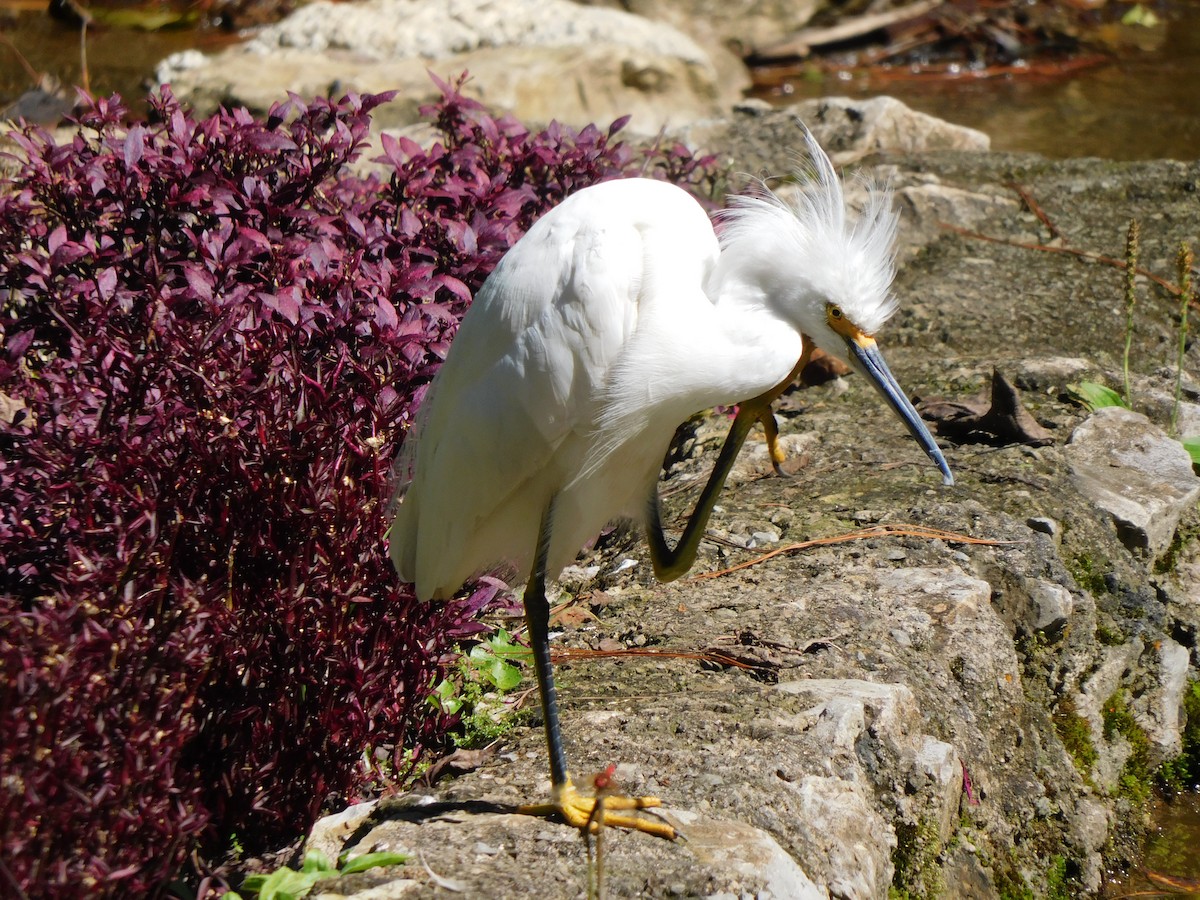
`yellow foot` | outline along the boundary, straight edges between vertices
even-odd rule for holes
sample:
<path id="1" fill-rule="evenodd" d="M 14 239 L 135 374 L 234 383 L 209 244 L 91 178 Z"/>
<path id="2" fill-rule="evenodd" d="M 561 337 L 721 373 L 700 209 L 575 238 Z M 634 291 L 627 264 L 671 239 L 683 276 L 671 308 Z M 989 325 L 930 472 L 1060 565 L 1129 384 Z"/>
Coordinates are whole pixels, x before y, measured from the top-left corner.
<path id="1" fill-rule="evenodd" d="M 770 460 L 775 473 L 781 477 L 789 477 L 782 467 L 787 458 L 786 454 L 780 445 L 778 427 L 772 410 L 769 405 L 758 418 L 763 426 Z"/>
<path id="2" fill-rule="evenodd" d="M 673 827 L 662 821 L 626 814 L 622 811 L 661 807 L 661 800 L 656 797 L 628 797 L 610 794 L 602 796 L 600 810 L 596 810 L 597 798 L 579 794 L 569 780 L 555 789 L 555 800 L 550 803 L 521 806 L 518 811 L 523 814 L 544 817 L 559 816 L 571 826 L 596 834 L 602 826 L 632 829 L 673 841 L 677 836 Z"/>

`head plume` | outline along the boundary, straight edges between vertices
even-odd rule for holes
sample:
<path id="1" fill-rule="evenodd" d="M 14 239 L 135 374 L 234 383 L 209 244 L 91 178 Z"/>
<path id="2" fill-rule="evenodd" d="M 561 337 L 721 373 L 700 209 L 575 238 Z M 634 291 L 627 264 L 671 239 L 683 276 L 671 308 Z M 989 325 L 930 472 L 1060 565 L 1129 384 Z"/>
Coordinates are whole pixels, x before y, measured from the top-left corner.
<path id="1" fill-rule="evenodd" d="M 787 296 L 786 282 L 805 284 L 815 295 L 843 307 L 865 333 L 874 333 L 896 309 L 890 289 L 895 272 L 894 243 L 898 221 L 888 186 L 859 177 L 867 198 L 857 216 L 848 215 L 842 182 L 829 159 L 809 130 L 802 125 L 809 158 L 798 166 L 798 185 L 793 201 L 787 202 L 761 183 L 753 193 L 733 197 L 729 208 L 721 213 L 721 244 L 734 270 L 725 274 L 738 278 L 737 268 L 756 271 L 760 282 L 765 271 L 780 284 L 763 286 L 768 294 Z"/>

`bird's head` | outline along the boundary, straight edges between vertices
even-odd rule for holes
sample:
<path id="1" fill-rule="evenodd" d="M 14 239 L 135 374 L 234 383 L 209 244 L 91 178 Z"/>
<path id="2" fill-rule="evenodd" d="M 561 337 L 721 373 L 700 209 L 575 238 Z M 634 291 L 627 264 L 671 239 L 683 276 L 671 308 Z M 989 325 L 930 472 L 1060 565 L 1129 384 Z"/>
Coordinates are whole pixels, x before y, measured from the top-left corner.
<path id="1" fill-rule="evenodd" d="M 784 201 L 764 186 L 754 194 L 736 197 L 722 218 L 723 277 L 742 285 L 746 296 L 764 306 L 827 353 L 846 362 L 875 386 L 951 485 L 954 479 L 939 448 L 885 363 L 874 336 L 897 308 L 891 287 L 895 272 L 895 238 L 898 220 L 889 188 L 864 179 L 866 200 L 856 217 L 848 212 L 841 181 L 825 153 L 808 130 L 804 129 L 810 164 L 802 168 L 801 186 L 793 203 Z"/>

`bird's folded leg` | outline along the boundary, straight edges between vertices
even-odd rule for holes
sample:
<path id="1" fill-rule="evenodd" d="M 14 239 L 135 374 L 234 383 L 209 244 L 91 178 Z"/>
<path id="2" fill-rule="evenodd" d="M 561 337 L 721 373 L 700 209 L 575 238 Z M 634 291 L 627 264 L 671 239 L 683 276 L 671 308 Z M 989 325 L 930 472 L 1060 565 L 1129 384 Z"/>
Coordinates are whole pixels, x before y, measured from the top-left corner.
<path id="1" fill-rule="evenodd" d="M 673 827 L 663 821 L 627 814 L 623 811 L 644 809 L 662 806 L 658 797 L 628 797 L 620 795 L 610 795 L 605 797 L 600 811 L 596 810 L 597 798 L 579 794 L 569 779 L 563 784 L 555 787 L 554 798 L 550 803 L 521 806 L 518 811 L 522 814 L 544 817 L 559 816 L 571 826 L 594 833 L 604 826 L 630 829 L 674 841 L 677 836 Z"/>
<path id="2" fill-rule="evenodd" d="M 786 454 L 779 443 L 779 434 L 778 425 L 772 408 L 768 405 L 759 415 L 759 421 L 763 426 L 766 440 L 769 458 L 777 476 L 786 478 L 790 477 L 781 466 L 786 460 Z"/>

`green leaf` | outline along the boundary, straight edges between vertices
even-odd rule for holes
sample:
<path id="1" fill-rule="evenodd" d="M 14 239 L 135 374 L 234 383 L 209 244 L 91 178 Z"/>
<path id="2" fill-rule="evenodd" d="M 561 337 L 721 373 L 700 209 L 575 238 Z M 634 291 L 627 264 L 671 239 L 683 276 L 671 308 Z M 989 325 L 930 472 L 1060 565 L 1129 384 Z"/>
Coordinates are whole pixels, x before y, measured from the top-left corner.
<path id="1" fill-rule="evenodd" d="M 108 27 L 136 29 L 151 32 L 165 29 L 191 27 L 199 23 L 199 11 L 192 9 L 179 11 L 159 8 L 134 8 L 108 9 L 89 6 L 89 12 L 96 21 Z"/>
<path id="2" fill-rule="evenodd" d="M 323 872 L 336 872 L 335 867 L 326 856 L 318 851 L 309 851 L 304 858 L 301 871 L 304 873 Z"/>
<path id="3" fill-rule="evenodd" d="M 1106 386 L 1093 382 L 1082 382 L 1077 385 L 1068 386 L 1069 391 L 1091 411 L 1107 407 L 1117 407 L 1128 408 L 1121 395 Z"/>
<path id="4" fill-rule="evenodd" d="M 450 715 L 457 713 L 463 705 L 463 699 L 459 694 L 456 685 L 448 679 L 444 679 L 431 691 L 430 702 L 444 713 Z"/>
<path id="5" fill-rule="evenodd" d="M 218 900 L 243 900 L 242 896 L 238 893 L 234 891 L 226 891 Z"/>
<path id="6" fill-rule="evenodd" d="M 1200 465 L 1200 436 L 1196 436 L 1180 441 L 1189 454 L 1194 465 Z"/>
<path id="7" fill-rule="evenodd" d="M 243 890 L 256 891 L 260 900 L 300 900 L 308 895 L 314 885 L 320 880 L 336 877 L 338 873 L 321 853 L 308 853 L 305 858 L 302 871 L 297 871 L 288 867 L 283 867 L 265 876 L 249 876 L 243 884 Z"/>
<path id="8" fill-rule="evenodd" d="M 486 673 L 488 678 L 499 691 L 510 691 L 516 688 L 521 682 L 521 674 L 518 668 L 500 659 L 495 659 L 489 667 Z"/>
<path id="9" fill-rule="evenodd" d="M 1121 24 L 1129 26 L 1141 26 L 1151 28 L 1160 24 L 1160 19 L 1152 10 L 1139 3 L 1129 9 L 1122 17 Z"/>
<path id="10" fill-rule="evenodd" d="M 483 644 L 496 656 L 503 659 L 522 659 L 529 655 L 529 649 L 512 642 L 511 635 L 503 628 L 499 628 L 494 635 L 487 639 Z"/>
<path id="11" fill-rule="evenodd" d="M 501 691 L 513 690 L 521 681 L 520 670 L 505 660 L 528 656 L 528 649 L 512 643 L 508 633 L 504 629 L 500 629 L 485 642 L 474 647 L 469 654 L 469 659 L 474 669 L 497 689 Z"/>
<path id="12" fill-rule="evenodd" d="M 411 857 L 404 853 L 382 851 L 361 855 L 347 861 L 340 870 L 341 874 L 346 875 L 364 871 L 373 868 L 386 866 L 405 865 Z"/>

